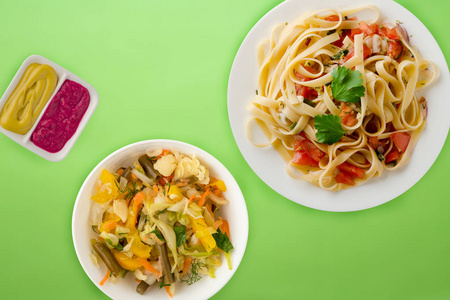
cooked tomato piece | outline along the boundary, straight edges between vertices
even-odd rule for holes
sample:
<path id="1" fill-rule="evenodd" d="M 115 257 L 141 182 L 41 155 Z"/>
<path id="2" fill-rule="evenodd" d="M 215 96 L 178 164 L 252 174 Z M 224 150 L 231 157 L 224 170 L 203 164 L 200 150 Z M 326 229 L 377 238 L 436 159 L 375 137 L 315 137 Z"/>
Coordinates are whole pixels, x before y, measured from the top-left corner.
<path id="1" fill-rule="evenodd" d="M 378 30 L 379 28 L 377 24 L 373 24 L 369 25 L 363 21 L 361 21 L 359 25 L 359 29 L 363 32 L 364 32 L 365 35 L 370 36 L 378 33 Z"/>
<path id="2" fill-rule="evenodd" d="M 362 179 L 364 176 L 365 171 L 362 169 L 349 163 L 345 162 L 338 166 L 338 169 L 342 172 L 347 174 L 351 177 L 353 178 L 357 178 Z"/>
<path id="3" fill-rule="evenodd" d="M 379 35 L 386 37 L 389 39 L 396 40 L 400 39 L 399 38 L 398 34 L 395 28 L 389 28 L 386 26 L 380 26 L 379 32 L 378 30 Z"/>
<path id="4" fill-rule="evenodd" d="M 354 29 L 351 29 L 350 36 L 350 37 L 353 42 L 354 38 L 355 35 L 363 33 L 363 31 L 358 28 Z"/>
<path id="5" fill-rule="evenodd" d="M 344 103 L 342 103 L 342 107 L 341 105 L 342 110 L 339 116 L 341 119 L 342 124 L 343 124 L 350 127 L 355 125 L 357 122 L 356 114 L 350 106 L 348 106 Z"/>
<path id="6" fill-rule="evenodd" d="M 300 141 L 296 141 L 295 145 L 295 150 L 301 150 L 303 151 L 316 161 L 319 162 L 322 157 L 324 156 L 324 152 L 323 152 L 313 143 L 307 139 L 306 138 Z"/>
<path id="7" fill-rule="evenodd" d="M 298 72 L 294 71 L 294 75 L 302 82 L 306 82 L 311 80 L 314 78 L 310 78 L 305 76 Z M 302 65 L 303 68 L 307 71 L 313 74 L 319 73 L 318 72 L 318 70 L 314 68 L 307 66 Z"/>
<path id="8" fill-rule="evenodd" d="M 304 82 L 312 80 L 311 78 L 304 76 L 301 74 L 297 72 L 295 72 L 295 76 L 299 79 L 300 82 Z"/>
<path id="9" fill-rule="evenodd" d="M 342 114 L 340 115 L 342 123 L 343 124 L 349 127 L 351 127 L 357 124 L 357 120 L 356 115 L 353 111 L 352 113 L 343 115 Z"/>
<path id="10" fill-rule="evenodd" d="M 368 141 L 369 146 L 373 148 L 373 149 L 377 149 L 379 146 L 383 146 L 383 143 L 380 142 L 378 138 L 379 137 L 370 137 Z"/>
<path id="11" fill-rule="evenodd" d="M 339 16 L 337 15 L 331 15 L 324 18 L 326 21 L 339 21 Z"/>
<path id="12" fill-rule="evenodd" d="M 296 90 L 296 94 L 299 95 L 303 96 L 305 99 L 312 100 L 316 99 L 318 97 L 318 93 L 315 89 L 297 84 L 295 86 Z"/>
<path id="13" fill-rule="evenodd" d="M 343 42 L 345 38 L 346 37 L 351 35 L 351 30 L 345 29 L 344 29 L 340 35 L 340 39 L 332 43 L 334 45 L 341 48 L 343 46 Z"/>
<path id="14" fill-rule="evenodd" d="M 345 173 L 341 172 L 340 172 L 336 175 L 335 179 L 337 183 L 341 183 L 349 185 L 355 185 L 354 179 L 349 175 Z"/>
<path id="15" fill-rule="evenodd" d="M 385 158 L 385 163 L 389 163 L 397 160 L 400 156 L 400 154 L 398 150 L 397 149 L 393 149 Z"/>
<path id="16" fill-rule="evenodd" d="M 388 45 L 387 54 L 390 57 L 395 60 L 398 60 L 401 56 L 403 52 L 403 45 L 401 41 L 397 40 L 398 41 L 389 41 Z"/>
<path id="17" fill-rule="evenodd" d="M 363 58 L 364 60 L 372 54 L 372 51 L 364 42 L 363 47 Z M 349 54 L 345 57 L 344 62 L 348 60 L 354 56 L 354 48 L 352 48 L 351 50 L 350 48 Z"/>
<path id="18" fill-rule="evenodd" d="M 396 132 L 391 135 L 391 138 L 393 142 L 397 148 L 400 152 L 405 152 L 406 149 L 409 143 L 411 137 L 408 133 L 404 132 Z"/>
<path id="19" fill-rule="evenodd" d="M 309 166 L 318 167 L 318 162 L 315 160 L 304 151 L 302 150 L 297 150 L 299 151 L 295 151 L 294 154 L 292 161 L 293 163 L 301 165 L 305 165 Z"/>
<path id="20" fill-rule="evenodd" d="M 313 74 L 317 74 L 319 71 L 316 69 L 312 67 L 304 65 L 301 66 L 307 71 Z M 312 80 L 311 78 L 310 80 Z"/>
<path id="21" fill-rule="evenodd" d="M 294 136 L 295 139 L 294 148 L 295 151 L 301 150 L 307 153 L 310 157 L 318 162 L 323 157 L 325 153 L 320 150 L 314 143 L 309 140 L 308 139 L 303 131 L 298 134 L 298 135 Z"/>

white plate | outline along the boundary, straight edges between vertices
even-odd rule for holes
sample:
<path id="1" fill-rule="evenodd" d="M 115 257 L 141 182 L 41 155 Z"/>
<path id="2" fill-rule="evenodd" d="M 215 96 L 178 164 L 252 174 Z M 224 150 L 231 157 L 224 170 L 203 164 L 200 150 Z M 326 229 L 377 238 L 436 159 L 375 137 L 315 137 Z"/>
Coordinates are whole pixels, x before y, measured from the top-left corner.
<path id="1" fill-rule="evenodd" d="M 102 286 L 98 285 L 106 273 L 106 268 L 102 262 L 99 269 L 94 265 L 89 256 L 92 250 L 90 239 L 96 237 L 88 223 L 91 202 L 90 198 L 95 191 L 95 183 L 99 178 L 101 171 L 105 168 L 112 172 L 123 166 L 129 165 L 136 161 L 147 149 L 155 149 L 159 148 L 172 149 L 185 154 L 195 154 L 202 164 L 206 166 L 214 177 L 222 179 L 228 188 L 224 195 L 230 202 L 221 209 L 222 217 L 228 220 L 230 228 L 231 241 L 234 247 L 231 253 L 232 270 L 229 270 L 224 259 L 221 267 L 217 269 L 215 279 L 205 276 L 198 282 L 190 286 L 183 284 L 177 284 L 176 291 L 173 299 L 206 299 L 214 295 L 226 284 L 236 271 L 244 255 L 248 236 L 248 216 L 245 201 L 238 185 L 228 170 L 216 159 L 206 152 L 192 145 L 177 141 L 167 140 L 146 140 L 126 146 L 109 155 L 96 166 L 85 180 L 78 194 L 74 208 L 72 220 L 72 232 L 75 249 L 79 260 L 86 273 L 95 285 L 107 295 L 113 299 L 142 300 L 143 296 L 135 291 L 137 283 L 130 274 L 116 284 L 106 283 Z M 147 291 L 144 296 L 153 299 L 171 299 L 166 293 L 164 289 L 160 289 L 156 286 L 151 286 Z"/>
<path id="2" fill-rule="evenodd" d="M 68 154 L 83 130 L 98 105 L 99 97 L 97 91 L 89 84 L 71 72 L 44 57 L 37 55 L 32 55 L 24 61 L 11 82 L 0 100 L 0 112 L 9 97 L 17 85 L 28 66 L 33 63 L 46 64 L 52 67 L 56 72 L 58 79 L 57 85 L 54 92 L 45 106 L 31 129 L 24 135 L 7 130 L 0 125 L 0 131 L 14 141 L 27 149 L 48 160 L 54 162 L 63 160 Z M 50 103 L 66 79 L 68 79 L 78 83 L 85 87 L 89 92 L 90 96 L 90 103 L 73 136 L 69 139 L 61 150 L 55 153 L 48 152 L 34 144 L 30 139 L 33 132 Z"/>
<path id="3" fill-rule="evenodd" d="M 246 161 L 258 176 L 275 191 L 287 198 L 302 205 L 317 209 L 331 211 L 354 211 L 370 208 L 384 203 L 402 194 L 416 183 L 429 169 L 437 157 L 444 143 L 449 130 L 450 90 L 450 76 L 446 61 L 438 45 L 429 31 L 413 14 L 398 4 L 389 0 L 367 1 L 342 0 L 292 1 L 283 2 L 268 13 L 253 27 L 241 45 L 235 58 L 230 74 L 228 88 L 228 112 L 232 131 L 238 146 Z M 431 60 L 437 64 L 440 74 L 439 79 L 423 93 L 429 104 L 428 123 L 416 147 L 408 164 L 402 169 L 392 172 L 386 171 L 379 177 L 370 181 L 364 185 L 337 192 L 324 191 L 307 182 L 296 180 L 287 175 L 285 168 L 286 164 L 280 156 L 272 147 L 260 148 L 253 146 L 246 137 L 246 122 L 251 117 L 246 108 L 254 96 L 257 88 L 257 79 L 258 67 L 256 53 L 258 42 L 269 37 L 273 27 L 278 24 L 293 21 L 303 13 L 309 11 L 330 8 L 342 9 L 348 7 L 357 7 L 365 4 L 373 4 L 379 8 L 382 16 L 388 21 L 400 20 L 411 36 L 411 44 L 416 46 L 425 59 Z"/>

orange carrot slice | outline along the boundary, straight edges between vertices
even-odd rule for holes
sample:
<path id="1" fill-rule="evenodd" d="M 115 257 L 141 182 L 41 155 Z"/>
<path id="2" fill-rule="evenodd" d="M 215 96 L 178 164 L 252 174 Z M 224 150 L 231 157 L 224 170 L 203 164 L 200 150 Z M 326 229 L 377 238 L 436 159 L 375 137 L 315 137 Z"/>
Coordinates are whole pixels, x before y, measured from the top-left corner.
<path id="1" fill-rule="evenodd" d="M 104 278 L 103 279 L 100 283 L 100 285 L 104 285 L 104 284 L 108 279 L 110 276 L 111 272 L 108 268 L 108 271 Z"/>
<path id="2" fill-rule="evenodd" d="M 151 265 L 151 263 L 144 258 L 140 258 L 139 260 L 142 265 L 145 269 L 153 274 L 156 278 L 158 281 L 161 278 L 162 274 L 156 269 Z"/>

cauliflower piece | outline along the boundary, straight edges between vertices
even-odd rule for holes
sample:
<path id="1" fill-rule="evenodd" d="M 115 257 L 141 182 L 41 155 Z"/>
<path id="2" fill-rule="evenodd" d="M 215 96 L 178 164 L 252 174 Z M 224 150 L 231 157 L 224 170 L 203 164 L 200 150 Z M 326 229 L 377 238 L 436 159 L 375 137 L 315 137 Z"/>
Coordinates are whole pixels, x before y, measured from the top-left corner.
<path id="1" fill-rule="evenodd" d="M 209 172 L 205 166 L 201 165 L 198 159 L 193 155 L 192 157 L 184 156 L 178 163 L 174 172 L 174 179 L 186 178 L 190 176 L 195 176 L 201 184 L 208 184 L 210 179 L 209 176 Z"/>
<path id="2" fill-rule="evenodd" d="M 171 154 L 167 154 L 158 159 L 154 165 L 155 170 L 156 170 L 161 174 L 166 177 L 171 175 L 175 169 L 177 165 L 175 157 Z"/>

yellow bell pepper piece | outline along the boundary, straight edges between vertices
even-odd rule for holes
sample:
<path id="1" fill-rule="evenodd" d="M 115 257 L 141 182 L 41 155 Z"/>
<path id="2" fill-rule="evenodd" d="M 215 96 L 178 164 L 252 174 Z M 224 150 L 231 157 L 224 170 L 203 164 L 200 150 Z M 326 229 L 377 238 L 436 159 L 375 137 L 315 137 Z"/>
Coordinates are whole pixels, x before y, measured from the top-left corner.
<path id="1" fill-rule="evenodd" d="M 113 213 L 106 212 L 104 220 L 100 225 L 99 228 L 100 232 L 101 232 L 105 231 L 109 233 L 113 230 L 118 226 L 118 222 L 120 221 L 120 217 Z"/>
<path id="2" fill-rule="evenodd" d="M 91 199 L 99 203 L 105 203 L 117 197 L 119 191 L 117 186 L 116 185 L 115 176 L 108 171 L 109 170 L 103 169 L 101 175 L 100 174 L 100 179 L 102 183 L 101 187 L 98 190 L 95 195 L 92 196 Z"/>
<path id="3" fill-rule="evenodd" d="M 168 195 L 170 200 L 174 202 L 178 202 L 182 200 L 184 197 L 184 196 L 180 188 L 176 185 L 171 185 L 168 191 Z M 170 195 L 174 195 L 177 197 L 171 198 L 174 197 Z"/>
<path id="4" fill-rule="evenodd" d="M 211 252 L 216 246 L 216 242 L 208 228 L 208 227 L 204 219 L 200 217 L 196 219 L 190 216 L 193 228 L 196 233 L 196 235 L 200 240 L 206 251 Z"/>
<path id="5" fill-rule="evenodd" d="M 152 247 L 141 242 L 139 235 L 137 231 L 134 231 L 132 235 L 134 238 L 132 242 L 131 249 L 133 253 L 137 256 L 141 258 L 149 258 Z M 130 237 L 128 242 L 130 242 L 131 238 Z"/>
<path id="6" fill-rule="evenodd" d="M 131 271 L 133 271 L 137 269 L 142 266 L 142 265 L 138 259 L 128 257 L 127 255 L 121 252 L 115 251 L 114 250 L 113 254 L 119 264 L 120 265 L 125 269 Z"/>
<path id="7" fill-rule="evenodd" d="M 129 208 L 128 215 L 126 223 L 126 227 L 130 229 L 131 231 L 135 230 L 135 226 L 137 221 L 138 213 L 142 207 L 143 203 L 145 199 L 145 194 L 142 192 L 138 192 L 133 198 L 130 203 Z"/>
<path id="8" fill-rule="evenodd" d="M 209 185 L 214 186 L 221 191 L 224 192 L 227 190 L 226 187 L 225 182 L 224 184 L 223 180 L 218 180 L 214 182 Z"/>

